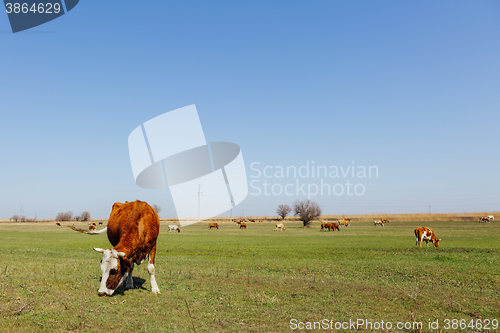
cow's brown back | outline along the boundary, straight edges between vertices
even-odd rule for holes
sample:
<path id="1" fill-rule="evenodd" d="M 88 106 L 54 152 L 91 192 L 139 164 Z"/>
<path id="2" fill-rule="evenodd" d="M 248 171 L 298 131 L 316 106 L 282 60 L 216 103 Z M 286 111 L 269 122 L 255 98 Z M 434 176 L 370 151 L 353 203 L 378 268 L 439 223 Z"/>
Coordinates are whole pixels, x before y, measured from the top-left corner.
<path id="1" fill-rule="evenodd" d="M 114 204 L 108 221 L 107 230 L 108 239 L 117 251 L 125 252 L 128 258 L 136 263 L 140 263 L 147 255 L 156 244 L 159 231 L 159 218 L 155 210 L 148 203 L 137 200 L 133 202 L 119 203 Z"/>

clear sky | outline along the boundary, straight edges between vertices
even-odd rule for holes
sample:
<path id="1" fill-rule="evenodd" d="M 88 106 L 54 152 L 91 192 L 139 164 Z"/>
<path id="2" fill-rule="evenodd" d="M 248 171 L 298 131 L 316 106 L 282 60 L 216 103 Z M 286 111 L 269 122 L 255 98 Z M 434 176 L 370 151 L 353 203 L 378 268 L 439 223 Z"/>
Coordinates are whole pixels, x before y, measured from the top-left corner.
<path id="1" fill-rule="evenodd" d="M 135 185 L 128 153 L 127 138 L 131 131 L 142 123 L 165 112 L 195 103 L 208 141 L 228 141 L 240 145 L 251 185 L 247 199 L 235 208 L 236 215 L 274 215 L 277 205 L 308 197 L 295 188 L 296 182 L 312 186 L 323 183 L 344 185 L 344 194 L 310 196 L 321 205 L 325 214 L 408 213 L 435 212 L 491 211 L 500 209 L 499 145 L 500 93 L 500 3 L 496 1 L 152 1 L 82 0 L 70 13 L 38 27 L 12 34 L 6 13 L 0 15 L 0 110 L 1 114 L 0 167 L 0 218 L 8 218 L 22 210 L 27 217 L 51 218 L 62 211 L 90 211 L 93 218 L 107 218 L 114 202 L 139 199 L 162 206 L 161 217 L 176 216 L 169 190 L 146 190 Z M 341 175 L 337 178 L 276 178 L 278 166 L 300 167 L 313 165 L 340 168 L 377 166 L 378 177 L 362 178 Z M 277 191 L 290 183 L 294 195 L 264 195 L 264 180 Z M 363 185 L 364 194 L 348 196 L 346 182 Z M 271 178 L 256 177 L 265 166 Z"/>

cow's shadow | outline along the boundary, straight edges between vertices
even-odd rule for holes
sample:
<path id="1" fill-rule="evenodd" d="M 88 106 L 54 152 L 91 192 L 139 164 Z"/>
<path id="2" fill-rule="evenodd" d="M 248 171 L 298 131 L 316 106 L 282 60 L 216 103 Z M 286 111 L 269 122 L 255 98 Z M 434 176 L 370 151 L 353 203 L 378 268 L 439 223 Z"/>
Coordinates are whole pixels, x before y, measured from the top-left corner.
<path id="1" fill-rule="evenodd" d="M 133 276 L 132 278 L 133 280 L 134 285 L 134 289 L 137 289 L 148 290 L 143 286 L 146 280 L 142 278 Z M 123 296 L 128 290 L 134 290 L 125 288 L 125 284 L 127 284 L 125 282 L 117 288 L 113 294 L 113 296 L 115 295 L 119 295 Z"/>

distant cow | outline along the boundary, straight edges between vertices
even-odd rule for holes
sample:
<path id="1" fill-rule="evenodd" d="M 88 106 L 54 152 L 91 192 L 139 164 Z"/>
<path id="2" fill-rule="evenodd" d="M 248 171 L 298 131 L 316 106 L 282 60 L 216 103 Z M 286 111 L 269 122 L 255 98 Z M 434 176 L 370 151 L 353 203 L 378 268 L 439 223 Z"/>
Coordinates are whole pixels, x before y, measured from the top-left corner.
<path id="1" fill-rule="evenodd" d="M 253 218 L 251 221 L 252 222 L 256 222 Z"/>
<path id="2" fill-rule="evenodd" d="M 380 226 L 384 227 L 384 223 L 381 221 L 374 221 L 374 226 L 380 225 Z"/>
<path id="3" fill-rule="evenodd" d="M 219 229 L 219 227 L 217 223 L 210 223 L 209 225 L 209 229 L 212 229 L 214 227 L 218 229 Z"/>
<path id="4" fill-rule="evenodd" d="M 494 220 L 494 216 L 493 215 L 489 215 L 488 218 L 490 220 Z"/>
<path id="5" fill-rule="evenodd" d="M 435 247 L 439 247 L 439 243 L 441 239 L 438 239 L 432 229 L 425 227 L 417 227 L 414 232 L 416 237 L 416 245 L 421 246 L 422 241 L 425 241 L 428 248 L 428 242 L 431 240 Z"/>
<path id="6" fill-rule="evenodd" d="M 352 220 L 348 217 L 345 217 L 344 220 L 349 222 Z"/>
<path id="7" fill-rule="evenodd" d="M 180 228 L 176 225 L 168 225 L 168 232 L 174 231 L 174 232 L 176 231 L 180 233 Z"/>
<path id="8" fill-rule="evenodd" d="M 491 220 L 487 217 L 479 217 L 479 222 L 485 222 L 489 223 L 490 221 Z"/>
<path id="9" fill-rule="evenodd" d="M 104 223 L 101 221 L 97 223 L 100 225 L 102 225 Z"/>
<path id="10" fill-rule="evenodd" d="M 333 231 L 337 230 L 340 231 L 339 225 L 336 223 L 326 223 L 326 222 L 321 224 L 321 229 L 320 231 L 324 229 L 328 229 L 328 231 L 333 230 Z"/>
<path id="11" fill-rule="evenodd" d="M 107 227 L 95 233 L 101 233 L 107 230 L 108 239 L 115 248 L 109 249 L 94 248 L 94 250 L 104 254 L 101 263 L 102 278 L 100 288 L 98 292 L 99 296 L 111 296 L 118 287 L 126 280 L 126 288 L 134 288 L 132 276 L 132 272 L 135 264 L 141 264 L 148 256 L 148 262 L 147 269 L 150 276 L 150 280 L 152 292 L 156 294 L 160 293 L 155 277 L 155 268 L 154 263 L 156 252 L 156 243 L 159 231 L 160 221 L 156 212 L 148 203 L 137 200 L 133 202 L 117 203 L 114 204 L 109 218 Z"/>
<path id="12" fill-rule="evenodd" d="M 89 224 L 89 230 L 96 230 L 96 226 L 91 224 L 90 226 Z"/>
<path id="13" fill-rule="evenodd" d="M 274 231 L 280 230 L 281 231 L 285 230 L 285 228 L 284 224 L 280 222 L 281 223 L 277 223 L 276 225 L 276 229 Z"/>
<path id="14" fill-rule="evenodd" d="M 342 226 L 349 227 L 350 225 L 348 221 L 344 220 L 339 220 L 338 223 L 341 227 Z"/>
<path id="15" fill-rule="evenodd" d="M 247 227 L 246 223 L 242 222 L 241 224 L 240 222 L 240 230 L 242 228 L 246 229 Z"/>
<path id="16" fill-rule="evenodd" d="M 56 226 L 60 226 L 62 225 L 58 222 L 57 221 Z"/>
<path id="17" fill-rule="evenodd" d="M 380 220 L 382 221 L 380 222 L 385 223 L 389 223 L 389 220 L 384 218 Z"/>

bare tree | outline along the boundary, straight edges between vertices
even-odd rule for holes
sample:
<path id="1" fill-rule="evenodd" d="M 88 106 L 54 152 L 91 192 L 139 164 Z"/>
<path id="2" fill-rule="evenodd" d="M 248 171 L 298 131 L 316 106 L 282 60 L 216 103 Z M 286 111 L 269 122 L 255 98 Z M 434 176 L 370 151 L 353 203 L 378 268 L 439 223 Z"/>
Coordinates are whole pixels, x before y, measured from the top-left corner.
<path id="1" fill-rule="evenodd" d="M 81 221 L 89 221 L 91 219 L 91 215 L 90 212 L 86 211 L 85 211 L 81 213 L 80 216 Z"/>
<path id="2" fill-rule="evenodd" d="M 10 218 L 11 222 L 13 220 L 14 222 L 18 222 L 20 218 L 19 217 L 17 214 L 15 215 L 14 215 Z"/>
<path id="3" fill-rule="evenodd" d="M 322 211 L 319 205 L 315 202 L 307 200 L 300 201 L 296 200 L 293 205 L 294 214 L 299 217 L 302 222 L 304 227 L 308 226 L 312 221 L 314 219 L 322 215 Z"/>
<path id="4" fill-rule="evenodd" d="M 73 214 L 70 210 L 69 212 L 63 213 L 58 213 L 56 216 L 55 221 L 71 221 L 73 217 Z"/>
<path id="5" fill-rule="evenodd" d="M 285 218 L 292 210 L 292 208 L 288 205 L 279 205 L 276 211 L 277 215 L 282 217 L 282 219 L 286 219 Z"/>
<path id="6" fill-rule="evenodd" d="M 155 204 L 152 205 L 154 206 L 152 206 L 154 210 L 155 210 L 157 214 L 159 214 L 161 210 L 161 207 Z"/>

